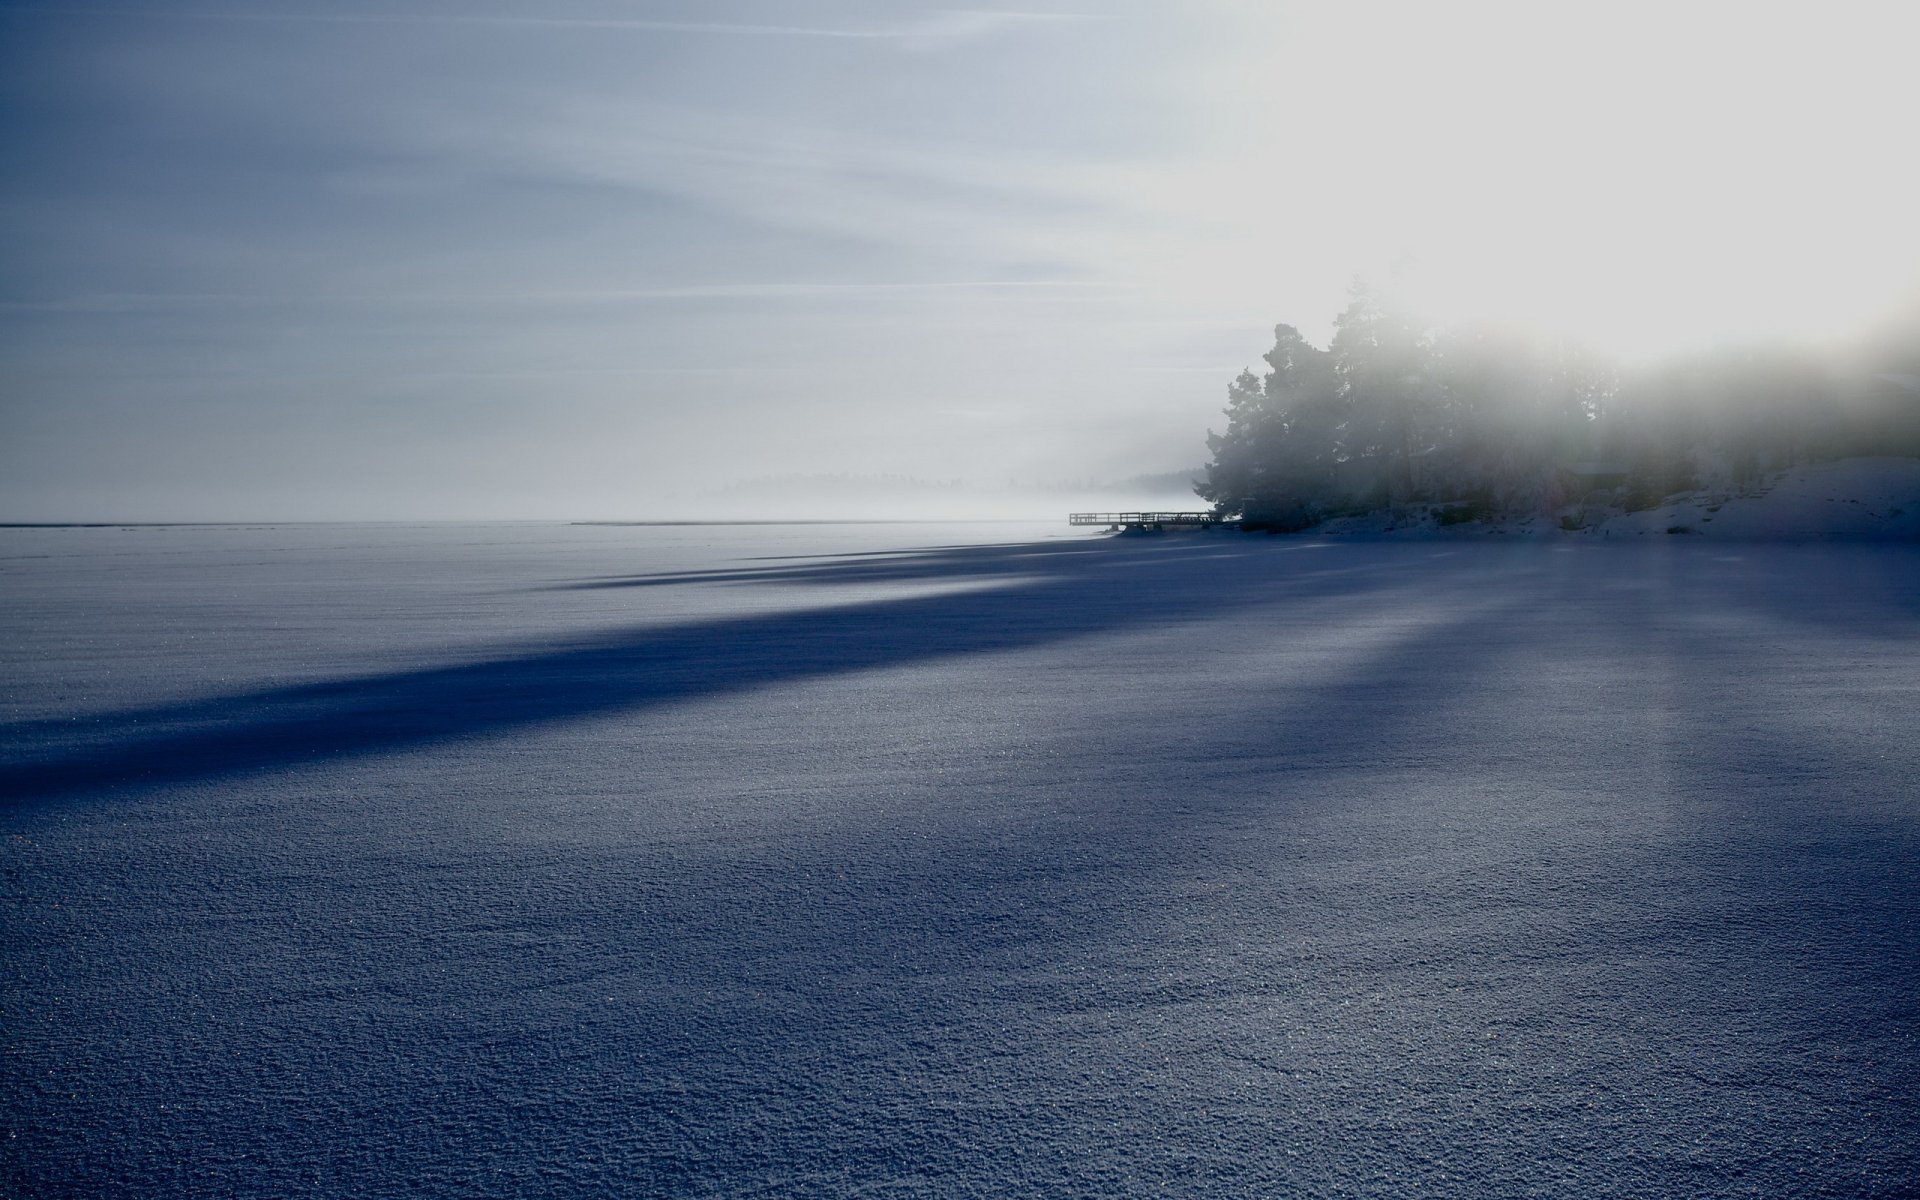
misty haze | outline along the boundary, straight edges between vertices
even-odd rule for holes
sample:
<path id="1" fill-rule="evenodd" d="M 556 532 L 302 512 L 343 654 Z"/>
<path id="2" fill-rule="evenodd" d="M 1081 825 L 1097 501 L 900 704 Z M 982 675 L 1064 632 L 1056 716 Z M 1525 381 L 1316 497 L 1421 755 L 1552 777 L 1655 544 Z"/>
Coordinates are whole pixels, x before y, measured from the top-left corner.
<path id="1" fill-rule="evenodd" d="M 1080 3 L 1007 11 L 864 3 L 360 0 L 201 6 L 66 0 L 0 9 L 7 230 L 0 284 L 0 950 L 0 1193 L 23 1196 L 1911 1196 L 1920 1185 L 1920 244 L 1910 78 L 1920 18 L 1890 6 Z"/>

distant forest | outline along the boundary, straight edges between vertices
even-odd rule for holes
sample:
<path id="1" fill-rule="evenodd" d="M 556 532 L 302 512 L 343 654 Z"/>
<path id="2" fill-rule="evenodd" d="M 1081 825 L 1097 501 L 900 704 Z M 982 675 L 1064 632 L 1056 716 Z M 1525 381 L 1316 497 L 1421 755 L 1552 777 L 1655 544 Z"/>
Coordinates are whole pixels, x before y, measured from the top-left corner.
<path id="1" fill-rule="evenodd" d="M 1290 325 L 1277 325 L 1264 376 L 1245 370 L 1229 385 L 1226 430 L 1207 436 L 1213 458 L 1196 490 L 1222 517 L 1243 517 L 1249 528 L 1300 530 L 1333 516 L 1424 506 L 1445 524 L 1500 516 L 1555 515 L 1570 505 L 1647 509 L 1672 493 L 1707 487 L 1741 491 L 1794 463 L 1870 454 L 1920 455 L 1920 295 L 1873 331 L 1840 348 L 1814 349 L 1781 342 L 1714 351 L 1630 369 L 1569 341 L 1491 327 L 1431 328 L 1376 289 L 1357 283 L 1327 348 L 1315 347 Z"/>

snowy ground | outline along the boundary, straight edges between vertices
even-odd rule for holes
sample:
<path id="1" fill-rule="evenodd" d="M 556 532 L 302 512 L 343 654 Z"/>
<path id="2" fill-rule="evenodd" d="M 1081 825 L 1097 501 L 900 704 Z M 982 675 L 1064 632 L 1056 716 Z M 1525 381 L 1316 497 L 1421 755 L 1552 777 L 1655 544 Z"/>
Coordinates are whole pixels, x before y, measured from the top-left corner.
<path id="1" fill-rule="evenodd" d="M 737 528 L 324 527 L 0 530 L 5 974 L 0 1191 L 16 1195 L 754 1195 L 1898 1196 L 1920 1181 L 1920 547 L 1732 544 L 1677 537 L 1546 543 L 1349 543 L 1217 533 L 1113 538 L 1036 525 Z"/>

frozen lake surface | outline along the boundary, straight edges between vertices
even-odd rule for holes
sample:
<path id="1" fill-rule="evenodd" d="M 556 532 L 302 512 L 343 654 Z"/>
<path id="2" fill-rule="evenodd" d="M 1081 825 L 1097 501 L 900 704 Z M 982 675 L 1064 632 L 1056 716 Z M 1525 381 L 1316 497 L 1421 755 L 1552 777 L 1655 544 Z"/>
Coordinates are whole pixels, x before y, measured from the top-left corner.
<path id="1" fill-rule="evenodd" d="M 1890 545 L 1326 543 L 1219 533 L 1108 539 L 1045 526 L 589 527 L 498 525 L 0 530 L 5 974 L 0 1191 L 23 1196 L 939 1196 L 954 1195 L 1901 1196 L 1920 1186 L 1920 549 Z"/>

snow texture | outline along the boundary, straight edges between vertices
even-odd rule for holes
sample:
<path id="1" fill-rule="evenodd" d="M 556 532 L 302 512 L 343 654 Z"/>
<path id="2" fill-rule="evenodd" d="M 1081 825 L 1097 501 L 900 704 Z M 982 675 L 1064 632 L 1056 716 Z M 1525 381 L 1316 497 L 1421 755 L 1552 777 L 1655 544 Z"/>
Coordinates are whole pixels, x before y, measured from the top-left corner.
<path id="1" fill-rule="evenodd" d="M 1534 543 L 1341 542 L 1214 533 L 1073 537 L 1046 526 L 580 527 L 500 526 L 3 530 L 5 981 L 0 1191 L 19 1196 L 1128 1196 L 1898 1196 L 1920 1181 L 1920 737 L 1920 547 L 1730 544 L 1676 537 Z"/>

